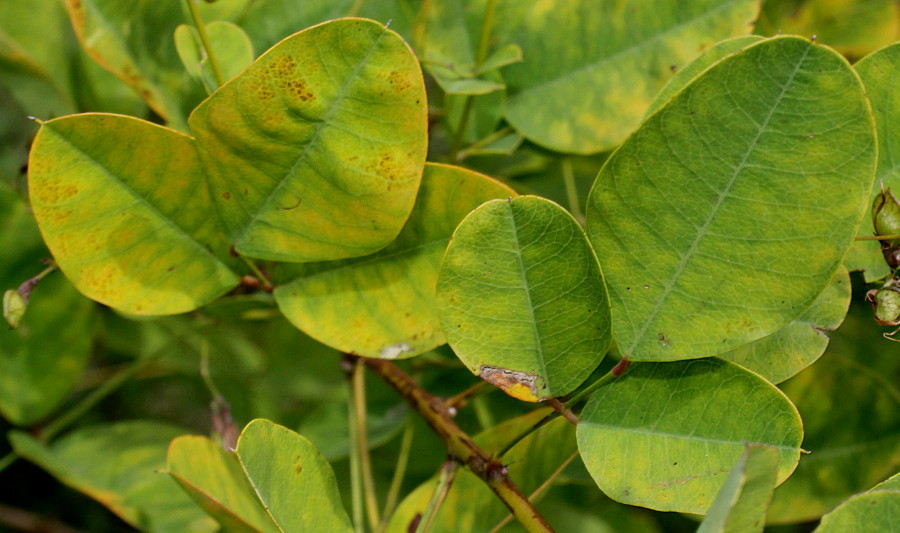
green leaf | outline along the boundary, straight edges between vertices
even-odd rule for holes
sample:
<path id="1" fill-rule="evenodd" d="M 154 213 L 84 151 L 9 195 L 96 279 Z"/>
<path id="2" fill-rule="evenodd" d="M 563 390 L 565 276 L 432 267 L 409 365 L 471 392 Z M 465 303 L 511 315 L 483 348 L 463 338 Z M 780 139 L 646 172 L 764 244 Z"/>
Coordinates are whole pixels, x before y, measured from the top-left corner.
<path id="1" fill-rule="evenodd" d="M 523 60 L 522 51 L 518 45 L 510 44 L 497 49 L 488 56 L 485 59 L 477 69 L 473 73 L 480 75 Z"/>
<path id="2" fill-rule="evenodd" d="M 226 266 L 228 245 L 218 230 L 193 141 L 184 135 L 137 119 L 114 115 L 89 114 L 66 117 L 43 123 L 32 148 L 29 170 L 30 202 L 45 240 L 61 269 L 82 293 L 97 301 L 133 314 L 171 314 L 189 311 L 216 298 L 235 286 L 239 278 Z"/>
<path id="3" fill-rule="evenodd" d="M 676 511 L 702 514 L 710 507 L 747 443 L 762 443 L 778 451 L 778 483 L 787 478 L 797 465 L 803 431 L 797 411 L 783 394 L 763 379 L 735 365 L 714 358 L 672 363 L 634 363 L 622 377 L 597 390 L 580 415 L 582 423 L 577 427 L 578 446 L 588 470 L 601 490 L 616 501 L 663 511 Z"/>
<path id="4" fill-rule="evenodd" d="M 266 50 L 285 38 L 304 28 L 348 15 L 355 0 L 305 0 L 301 6 L 294 0 L 240 0 L 241 8 L 231 8 L 227 2 L 219 1 L 203 7 L 214 12 L 208 16 L 204 13 L 204 20 L 213 20 L 217 15 L 233 22 L 245 30 L 250 37 L 256 50 Z M 381 0 L 377 3 L 388 3 Z M 224 4 L 220 8 L 216 4 Z"/>
<path id="5" fill-rule="evenodd" d="M 206 33 L 222 75 L 224 82 L 236 76 L 250 65 L 254 59 L 252 43 L 246 33 L 237 25 L 223 21 L 215 21 L 205 25 Z M 215 89 L 219 84 L 206 51 L 203 46 L 198 30 L 194 27 L 182 24 L 175 29 L 175 41 L 178 54 L 187 71 L 195 78 L 200 79 L 205 87 Z"/>
<path id="6" fill-rule="evenodd" d="M 282 313 L 297 327 L 318 340 L 341 351 L 372 357 L 392 358 L 418 355 L 446 343 L 438 318 L 434 296 L 440 262 L 454 229 L 469 212 L 488 200 L 516 195 L 511 189 L 485 176 L 461 168 L 444 165 L 427 164 L 415 207 L 403 230 L 394 242 L 374 255 L 344 261 L 303 265 L 299 278 L 276 289 L 275 296 Z"/>
<path id="7" fill-rule="evenodd" d="M 204 96 L 202 89 L 185 71 L 179 59 L 173 38 L 176 27 L 185 20 L 182 2 L 122 2 L 118 0 L 66 0 L 71 20 L 82 47 L 98 62 L 128 84 L 144 98 L 153 110 L 178 129 L 184 129 L 186 115 Z"/>
<path id="8" fill-rule="evenodd" d="M 531 494 L 576 452 L 573 435 L 573 426 L 563 418 L 559 418 L 534 432 L 517 444 L 502 458 L 508 466 L 509 476 L 523 494 Z M 488 532 L 510 512 L 483 482 L 468 470 L 460 468 L 457 472 L 446 498 L 438 511 L 429 533 Z M 516 436 L 526 431 L 550 411 L 542 409 L 504 422 L 475 436 L 475 441 L 488 453 L 496 453 Z M 437 484 L 437 475 L 419 486 L 404 499 L 393 516 L 387 529 L 388 533 L 408 533 L 410 524 L 426 509 Z"/>
<path id="9" fill-rule="evenodd" d="M 352 532 L 353 528 L 343 507 L 331 467 L 311 443 L 300 435 L 266 420 L 259 419 L 247 425 L 240 436 L 236 452 L 246 475 L 259 499 L 280 531 L 292 531 Z"/>
<path id="10" fill-rule="evenodd" d="M 872 488 L 872 490 L 900 490 L 900 473 L 897 473 L 881 483 Z"/>
<path id="11" fill-rule="evenodd" d="M 444 257 L 437 287 L 438 308 L 443 329 L 453 350 L 472 372 L 517 398 L 532 402 L 567 394 L 580 385 L 600 363 L 610 342 L 610 317 L 607 297 L 597 260 L 581 228 L 567 212 L 557 205 L 540 197 L 524 196 L 517 198 L 487 202 L 464 219 L 457 229 Z"/>
<path id="12" fill-rule="evenodd" d="M 855 362 L 833 354 L 827 354 L 814 365 L 783 384 L 782 389 L 797 406 L 804 420 L 805 438 L 803 445 L 810 453 L 802 457 L 794 475 L 776 490 L 768 516 L 769 523 L 784 524 L 814 520 L 853 494 L 862 491 L 895 472 L 900 460 L 900 394 L 891 378 Z M 867 351 L 866 358 L 877 355 Z"/>
<path id="13" fill-rule="evenodd" d="M 515 43 L 521 46 L 526 61 L 504 68 L 503 73 L 510 95 L 506 119 L 528 139 L 553 150 L 578 153 L 595 153 L 615 147 L 638 125 L 652 99 L 671 75 L 671 65 L 684 65 L 709 46 L 724 38 L 749 33 L 760 3 L 752 0 L 705 0 L 686 3 L 648 2 L 631 4 L 626 8 L 618 1 L 573 2 L 569 0 L 528 0 L 498 3 L 494 38 L 500 43 Z"/>
<path id="14" fill-rule="evenodd" d="M 193 436 L 183 436 L 175 439 L 170 445 L 167 458 L 168 472 L 191 497 L 194 501 L 219 523 L 226 532 L 281 532 L 272 521 L 250 485 L 236 455 L 226 451 L 218 444 L 205 437 Z"/>
<path id="15" fill-rule="evenodd" d="M 297 262 L 331 260 L 371 254 L 386 246 L 397 236 L 412 208 L 421 177 L 426 151 L 427 117 L 424 83 L 415 57 L 399 36 L 376 23 L 360 19 L 344 19 L 315 26 L 284 40 L 261 57 L 240 76 L 227 83 L 194 111 L 188 121 L 195 135 L 218 214 L 237 251 L 258 258 Z"/>
<path id="16" fill-rule="evenodd" d="M 215 532 L 217 526 L 180 490 L 172 479 L 157 472 L 165 466 L 166 449 L 170 440 L 186 432 L 179 428 L 161 423 L 133 421 L 83 428 L 67 435 L 50 445 L 44 445 L 24 432 L 14 431 L 8 436 L 16 453 L 41 467 L 62 482 L 100 502 L 128 523 L 144 532 L 153 533 Z"/>
<path id="17" fill-rule="evenodd" d="M 874 174 L 876 149 L 872 118 L 859 80 L 840 55 L 800 38 L 784 37 L 763 41 L 717 63 L 649 118 L 604 165 L 590 194 L 587 209 L 587 231 L 602 263 L 611 296 L 614 334 L 621 352 L 632 360 L 669 361 L 715 355 L 774 333 L 809 307 L 834 276 L 864 214 Z"/>
<path id="18" fill-rule="evenodd" d="M 732 470 L 696 533 L 755 533 L 762 532 L 765 525 L 766 512 L 775 487 L 779 458 L 777 449 L 762 445 L 748 445 L 738 462 Z"/>
<path id="19" fill-rule="evenodd" d="M 69 54 L 73 49 L 74 41 L 64 7 L 59 0 L 5 0 L 0 5 L 0 85 L 6 86 L 27 111 L 36 116 L 54 116 L 74 112 L 75 102 L 71 78 L 72 66 Z"/>
<path id="20" fill-rule="evenodd" d="M 823 517 L 819 527 L 815 528 L 814 533 L 842 533 L 846 532 L 863 533 L 881 533 L 895 530 L 900 521 L 900 490 L 878 490 L 854 496 Z"/>
<path id="21" fill-rule="evenodd" d="M 843 321 L 849 306 L 852 292 L 849 274 L 845 268 L 841 268 L 826 288 L 802 315 L 773 334 L 717 356 L 740 365 L 759 374 L 775 385 L 791 377 L 812 364 L 822 355 L 829 343 L 829 338 L 825 332 L 836 329 Z"/>
<path id="22" fill-rule="evenodd" d="M 763 39 L 762 37 L 755 35 L 747 35 L 727 39 L 716 44 L 682 68 L 677 68 L 674 75 L 656 96 L 645 114 L 645 118 L 657 111 L 689 84 L 705 70 L 720 60 L 741 50 Z"/>
<path id="23" fill-rule="evenodd" d="M 900 83 L 900 42 L 874 52 L 856 64 L 855 69 L 864 83 L 867 95 L 871 103 L 878 134 L 878 162 L 875 185 L 872 197 L 881 191 L 881 185 L 900 192 L 900 136 L 897 125 L 900 121 L 900 93 L 895 89 Z M 865 281 L 872 281 L 886 276 L 889 272 L 878 241 L 856 241 L 851 247 L 845 262 L 849 270 L 864 270 Z M 858 236 L 869 236 L 874 235 L 872 217 L 872 201 L 869 201 L 867 213 L 859 229 Z"/>

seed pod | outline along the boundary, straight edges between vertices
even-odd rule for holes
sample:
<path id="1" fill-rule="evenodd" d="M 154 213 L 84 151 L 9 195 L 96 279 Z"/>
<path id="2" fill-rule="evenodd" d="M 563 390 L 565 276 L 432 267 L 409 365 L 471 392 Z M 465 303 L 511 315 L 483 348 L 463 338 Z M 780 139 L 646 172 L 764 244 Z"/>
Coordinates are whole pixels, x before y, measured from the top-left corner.
<path id="1" fill-rule="evenodd" d="M 873 205 L 873 223 L 875 227 L 876 235 L 895 235 L 900 234 L 900 203 L 889 187 L 877 195 Z M 900 237 L 880 240 L 884 258 L 891 269 L 896 270 L 900 264 Z"/>
<path id="2" fill-rule="evenodd" d="M 18 327 L 25 313 L 27 306 L 27 300 L 16 290 L 9 289 L 4 293 L 3 302 L 3 315 L 9 325 L 10 329 L 14 329 Z"/>
<path id="3" fill-rule="evenodd" d="M 892 286 L 887 286 L 879 289 L 873 289 L 867 293 L 866 300 L 870 302 L 873 308 L 874 318 L 877 323 L 884 326 L 896 326 L 900 325 L 900 288 Z"/>

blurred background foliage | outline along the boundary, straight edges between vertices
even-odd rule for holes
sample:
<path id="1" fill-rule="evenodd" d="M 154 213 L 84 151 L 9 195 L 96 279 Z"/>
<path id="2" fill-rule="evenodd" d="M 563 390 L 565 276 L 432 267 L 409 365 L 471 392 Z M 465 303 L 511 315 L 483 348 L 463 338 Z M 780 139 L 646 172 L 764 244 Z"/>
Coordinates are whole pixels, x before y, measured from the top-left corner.
<path id="1" fill-rule="evenodd" d="M 0 330 L 0 433 L 19 431 L 37 437 L 88 434 L 122 421 L 142 420 L 160 432 L 210 434 L 212 393 L 200 371 L 208 363 L 209 377 L 229 404 L 237 427 L 262 416 L 296 430 L 311 440 L 332 463 L 343 491 L 348 489 L 347 409 L 348 389 L 338 353 L 304 335 L 281 317 L 269 295 L 233 295 L 188 315 L 150 319 L 130 317 L 92 303 L 74 291 L 58 272 L 35 289 L 34 303 L 19 331 Z M 881 337 L 888 330 L 873 323 L 862 276 L 853 275 L 853 302 L 843 326 L 828 335 L 832 341 L 820 362 L 780 386 L 797 403 L 807 430 L 806 444 L 823 456 L 820 462 L 803 462 L 795 475 L 775 495 L 770 532 L 811 532 L 817 517 L 851 494 L 864 490 L 891 474 L 900 462 L 900 390 L 900 345 Z M 46 119 L 84 111 L 120 113 L 164 123 L 159 105 L 153 109 L 131 87 L 102 67 L 80 47 L 62 0 L 4 0 L 0 5 L 0 286 L 11 289 L 43 270 L 40 260 L 48 257 L 26 203 L 27 152 L 38 125 L 28 117 Z M 75 490 L 60 482 L 58 470 L 13 458 L 8 440 L 0 438 L 0 456 L 5 456 L 0 487 L 0 531 L 97 532 L 132 532 L 134 528 L 93 497 L 90 489 Z M 899 38 L 900 4 L 893 0 L 767 0 L 754 31 L 761 35 L 789 34 L 812 35 L 854 61 Z M 583 223 L 583 201 L 608 153 L 580 157 L 556 153 L 517 138 L 505 138 L 506 145 L 486 143 L 462 150 L 463 165 L 501 179 L 519 192 L 538 194 L 568 207 Z M 206 20 L 233 20 L 250 34 L 257 54 L 287 35 L 323 20 L 354 13 L 385 22 L 409 40 L 414 40 L 417 0 L 325 1 L 271 0 L 246 6 L 239 0 L 223 0 L 204 6 Z M 574 460 L 539 505 L 559 531 L 624 532 L 693 531 L 698 523 L 689 517 L 621 505 L 602 496 L 578 460 Z M 406 494 L 429 478 L 445 456 L 440 442 L 394 393 L 376 378 L 367 382 L 370 438 L 380 497 L 384 497 L 404 431 L 413 431 L 414 449 L 402 492 Z M 436 395 L 452 396 L 475 384 L 477 379 L 444 347 L 401 364 Z M 442 159 L 452 150 L 461 100 L 429 80 L 432 119 L 430 159 Z M 474 434 L 529 409 L 496 390 L 477 397 L 457 415 L 461 428 Z M 497 132 L 509 133 L 491 109 L 503 103 L 499 92 L 476 100 L 480 113 L 464 139 L 469 144 Z M 171 50 L 173 29 L 188 18 L 161 21 L 150 38 Z M 182 69 L 180 63 L 163 65 L 163 52 L 144 59 L 153 68 Z M 105 458 L 85 453 L 78 468 L 90 470 L 91 461 L 103 462 Z M 182 13 L 182 1 L 169 0 L 172 13 Z M 577 197 L 566 191 L 565 180 L 574 181 Z M 858 442 L 859 428 L 871 440 Z"/>

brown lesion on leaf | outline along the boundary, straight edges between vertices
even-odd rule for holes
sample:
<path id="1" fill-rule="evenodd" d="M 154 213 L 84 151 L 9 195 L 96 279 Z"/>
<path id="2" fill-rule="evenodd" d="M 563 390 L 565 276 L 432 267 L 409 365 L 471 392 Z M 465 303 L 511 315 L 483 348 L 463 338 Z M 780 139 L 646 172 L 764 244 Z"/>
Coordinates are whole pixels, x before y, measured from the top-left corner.
<path id="1" fill-rule="evenodd" d="M 302 101 L 310 101 L 315 99 L 316 97 L 310 90 L 305 80 L 299 75 L 297 63 L 292 56 L 285 54 L 276 57 L 270 62 L 267 69 L 270 78 L 277 80 L 277 86 L 281 89 L 286 91 L 292 94 Z M 258 93 L 262 99 L 268 99 L 262 96 L 274 97 L 274 93 L 270 96 L 263 91 Z"/>
<path id="2" fill-rule="evenodd" d="M 388 82 L 396 92 L 401 93 L 411 88 L 413 84 L 409 75 L 400 71 L 391 71 L 387 77 Z"/>
<path id="3" fill-rule="evenodd" d="M 506 368 L 483 365 L 479 371 L 479 377 L 488 382 L 496 386 L 511 396 L 524 401 L 536 402 L 544 399 L 539 397 L 538 381 L 544 381 L 539 376 L 520 371 L 512 370 Z"/>

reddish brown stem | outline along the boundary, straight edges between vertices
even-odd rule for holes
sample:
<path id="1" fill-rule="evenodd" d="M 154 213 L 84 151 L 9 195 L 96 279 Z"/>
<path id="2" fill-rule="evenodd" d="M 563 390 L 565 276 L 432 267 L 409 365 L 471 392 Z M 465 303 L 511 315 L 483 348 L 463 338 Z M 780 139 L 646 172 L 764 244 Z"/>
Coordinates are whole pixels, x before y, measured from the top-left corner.
<path id="1" fill-rule="evenodd" d="M 446 405 L 441 399 L 430 394 L 399 368 L 387 360 L 364 358 L 364 363 L 401 395 L 445 443 L 450 457 L 467 467 L 470 471 L 483 480 L 510 510 L 515 518 L 530 532 L 539 532 L 546 533 L 554 531 L 551 527 L 509 478 L 507 468 L 497 459 L 487 454 L 464 432 L 456 425 Z"/>

